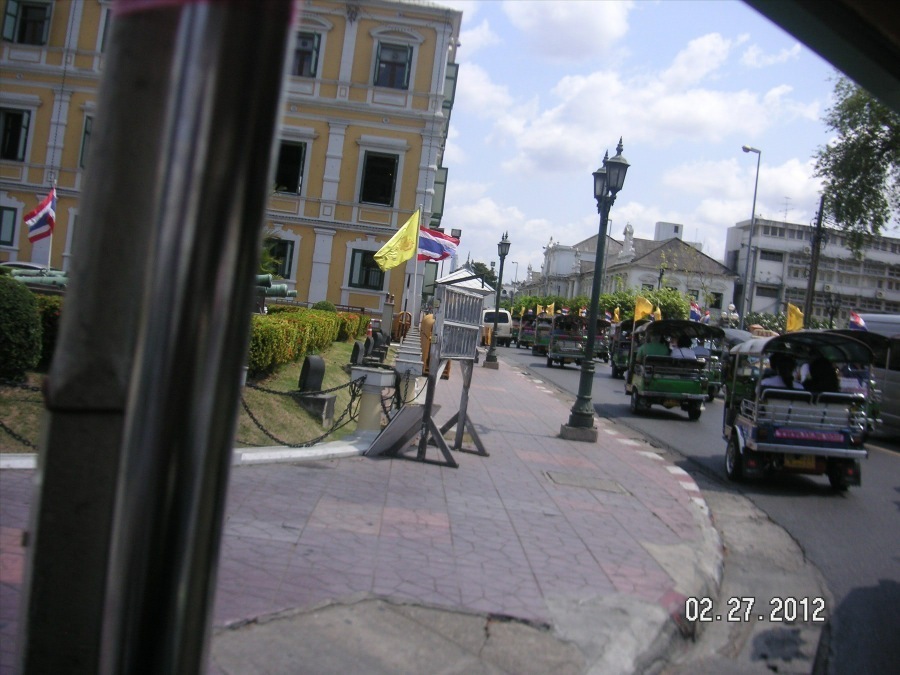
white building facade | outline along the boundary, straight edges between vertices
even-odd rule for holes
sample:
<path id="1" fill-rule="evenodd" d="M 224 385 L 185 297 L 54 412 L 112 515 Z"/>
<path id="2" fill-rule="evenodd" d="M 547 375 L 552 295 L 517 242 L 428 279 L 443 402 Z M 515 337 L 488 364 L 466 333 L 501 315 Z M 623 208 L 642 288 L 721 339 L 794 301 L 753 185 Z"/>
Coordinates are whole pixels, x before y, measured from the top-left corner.
<path id="1" fill-rule="evenodd" d="M 833 318 L 835 327 L 845 327 L 851 311 L 877 313 L 900 313 L 900 239 L 891 237 L 874 237 L 858 260 L 851 252 L 843 235 L 839 230 L 825 229 L 814 287 L 812 317 L 821 320 Z M 749 311 L 777 314 L 784 311 L 787 302 L 803 308 L 806 300 L 812 257 L 814 226 L 763 219 L 756 217 L 749 262 L 747 256 L 751 220 L 742 221 L 729 229 L 726 238 L 726 264 L 743 279 L 745 268 L 749 279 Z M 738 309 L 742 307 L 744 284 L 739 281 L 736 302 Z"/>

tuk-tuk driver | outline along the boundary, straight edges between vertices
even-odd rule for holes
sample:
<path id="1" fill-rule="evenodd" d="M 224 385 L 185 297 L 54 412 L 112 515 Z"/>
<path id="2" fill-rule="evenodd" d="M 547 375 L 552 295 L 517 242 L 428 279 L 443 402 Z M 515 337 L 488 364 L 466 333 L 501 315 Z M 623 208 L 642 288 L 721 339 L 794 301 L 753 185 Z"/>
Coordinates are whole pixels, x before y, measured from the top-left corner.
<path id="1" fill-rule="evenodd" d="M 636 353 L 636 361 L 643 362 L 646 356 L 669 356 L 670 352 L 669 348 L 663 341 L 662 336 L 656 335 L 652 335 L 647 341 L 639 347 Z"/>

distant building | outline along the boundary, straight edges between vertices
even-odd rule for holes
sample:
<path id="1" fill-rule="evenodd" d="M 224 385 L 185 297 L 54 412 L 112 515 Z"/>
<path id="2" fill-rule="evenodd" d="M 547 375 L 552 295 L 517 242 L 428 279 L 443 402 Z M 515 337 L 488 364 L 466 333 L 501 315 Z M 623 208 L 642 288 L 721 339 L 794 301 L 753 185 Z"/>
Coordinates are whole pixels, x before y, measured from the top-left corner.
<path id="1" fill-rule="evenodd" d="M 709 310 L 714 320 L 732 300 L 737 275 L 724 265 L 705 254 L 696 246 L 682 241 L 683 226 L 672 223 L 657 223 L 656 234 L 671 235 L 665 238 L 652 240 L 635 238 L 630 223 L 624 228 L 622 242 L 607 236 L 602 288 L 603 292 L 628 289 L 649 290 L 661 287 L 672 288 L 698 300 L 702 307 Z M 544 261 L 540 274 L 534 273 L 529 266 L 527 279 L 520 286 L 518 294 L 543 296 L 558 295 L 568 298 L 591 295 L 597 246 L 598 234 L 573 245 L 564 245 L 550 240 L 544 251 Z"/>
<path id="2" fill-rule="evenodd" d="M 866 248 L 862 260 L 854 258 L 839 230 L 826 229 L 826 236 L 821 249 L 813 299 L 813 317 L 824 320 L 834 311 L 835 327 L 845 327 L 851 310 L 874 313 L 900 313 L 900 239 L 889 237 L 873 238 Z M 757 217 L 749 262 L 750 310 L 757 312 L 780 313 L 788 302 L 803 308 L 807 293 L 808 277 L 812 260 L 812 241 L 815 228 L 810 225 L 767 220 Z M 747 247 L 751 221 L 745 220 L 728 229 L 726 240 L 726 265 L 742 277 L 747 264 Z M 736 304 L 741 310 L 745 284 L 738 282 Z"/>

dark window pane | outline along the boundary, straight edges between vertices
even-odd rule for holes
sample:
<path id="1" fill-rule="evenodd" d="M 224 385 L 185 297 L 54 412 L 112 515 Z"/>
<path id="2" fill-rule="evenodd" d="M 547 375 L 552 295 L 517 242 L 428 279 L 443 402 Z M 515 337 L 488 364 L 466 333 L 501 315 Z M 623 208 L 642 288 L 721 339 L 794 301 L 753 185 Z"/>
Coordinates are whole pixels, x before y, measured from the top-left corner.
<path id="1" fill-rule="evenodd" d="M 301 189 L 304 154 L 304 145 L 297 143 L 282 143 L 280 147 L 275 179 L 275 186 L 277 191 L 299 194 Z"/>
<path id="2" fill-rule="evenodd" d="M 378 266 L 374 258 L 375 252 L 371 251 L 353 250 L 351 258 L 351 266 L 349 282 L 349 287 L 380 291 L 383 289 L 384 273 Z"/>
<path id="3" fill-rule="evenodd" d="M 4 109 L 0 109 L 0 159 L 19 161 L 24 161 L 30 117 L 30 113 L 26 111 Z"/>
<path id="4" fill-rule="evenodd" d="M 46 4 L 30 3 L 23 3 L 21 7 L 17 37 L 17 42 L 21 44 L 42 45 L 46 43 L 49 23 L 50 6 Z"/>
<path id="5" fill-rule="evenodd" d="M 273 259 L 277 261 L 278 266 L 274 274 L 285 279 L 291 278 L 294 249 L 294 242 L 292 241 L 277 239 L 272 239 L 267 242 L 268 248 Z"/>
<path id="6" fill-rule="evenodd" d="M 366 153 L 364 160 L 364 166 L 360 202 L 392 206 L 394 193 L 397 168 L 397 157 L 392 155 L 384 155 L 376 153 Z"/>
<path id="7" fill-rule="evenodd" d="M 16 210 L 4 207 L 0 207 L 0 246 L 13 246 L 14 242 L 13 239 L 15 228 Z"/>
<path id="8" fill-rule="evenodd" d="M 308 77 L 316 77 L 317 60 L 319 47 L 319 35 L 314 33 L 299 33 L 296 45 L 291 73 L 293 76 Z"/>
<path id="9" fill-rule="evenodd" d="M 385 87 L 404 89 L 408 88 L 409 69 L 411 60 L 411 46 L 382 44 L 379 47 L 375 78 L 375 85 Z"/>

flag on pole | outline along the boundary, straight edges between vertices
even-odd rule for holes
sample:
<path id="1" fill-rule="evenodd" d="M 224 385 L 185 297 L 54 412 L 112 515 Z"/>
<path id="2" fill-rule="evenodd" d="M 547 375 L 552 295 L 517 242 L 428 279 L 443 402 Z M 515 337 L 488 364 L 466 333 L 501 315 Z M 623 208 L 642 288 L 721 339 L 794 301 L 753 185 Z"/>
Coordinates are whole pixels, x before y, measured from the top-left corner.
<path id="1" fill-rule="evenodd" d="M 24 216 L 25 223 L 28 228 L 28 238 L 31 243 L 52 235 L 55 224 L 55 212 L 57 200 L 55 187 L 53 187 L 45 198 L 40 202 L 36 208 Z"/>
<path id="2" fill-rule="evenodd" d="M 803 313 L 798 307 L 788 302 L 787 308 L 786 325 L 786 332 L 792 332 L 800 330 L 803 328 Z"/>
<path id="3" fill-rule="evenodd" d="M 609 310 L 605 311 L 605 319 L 611 322 L 613 321 L 613 315 Z"/>
<path id="4" fill-rule="evenodd" d="M 637 296 L 635 304 L 634 320 L 637 321 L 653 314 L 653 307 L 648 300 L 641 296 Z"/>
<path id="5" fill-rule="evenodd" d="M 849 320 L 849 329 L 856 330 L 867 331 L 867 327 L 865 322 L 860 315 L 855 312 L 851 310 Z"/>
<path id="6" fill-rule="evenodd" d="M 555 313 L 555 303 L 556 302 L 552 303 L 546 307 L 546 310 L 549 314 L 554 315 Z"/>
<path id="7" fill-rule="evenodd" d="M 620 308 L 617 306 L 614 310 L 613 317 L 613 321 L 617 323 L 621 322 L 620 315 Z"/>
<path id="8" fill-rule="evenodd" d="M 710 321 L 710 311 L 706 310 L 701 320 L 700 321 L 702 324 L 709 325 Z"/>
<path id="9" fill-rule="evenodd" d="M 412 258 L 416 252 L 419 228 L 419 210 L 416 210 L 406 222 L 374 256 L 375 261 L 382 271 L 387 271 Z"/>
<path id="10" fill-rule="evenodd" d="M 700 321 L 702 316 L 701 309 L 699 305 L 696 301 L 691 301 L 690 306 L 690 314 L 689 318 L 693 321 Z"/>
<path id="11" fill-rule="evenodd" d="M 450 257 L 455 253 L 460 242 L 459 239 L 445 234 L 436 230 L 421 227 L 419 232 L 418 251 L 418 260 L 427 260 L 436 261 L 443 260 Z"/>
<path id="12" fill-rule="evenodd" d="M 652 318 L 655 320 L 660 320 L 662 319 L 661 310 L 658 306 L 656 306 L 652 314 Z"/>

